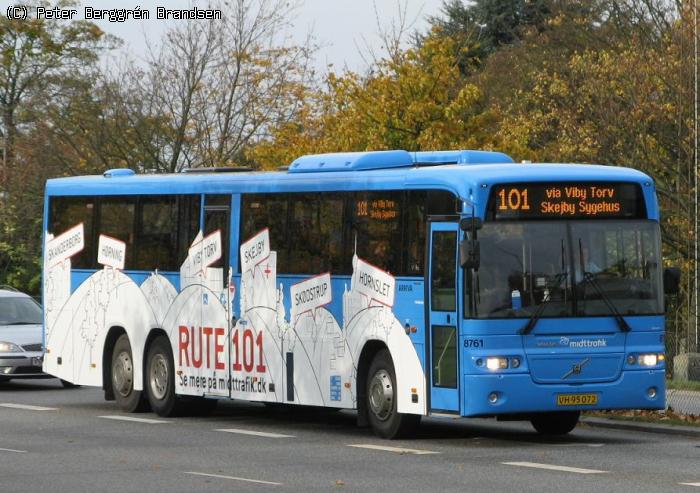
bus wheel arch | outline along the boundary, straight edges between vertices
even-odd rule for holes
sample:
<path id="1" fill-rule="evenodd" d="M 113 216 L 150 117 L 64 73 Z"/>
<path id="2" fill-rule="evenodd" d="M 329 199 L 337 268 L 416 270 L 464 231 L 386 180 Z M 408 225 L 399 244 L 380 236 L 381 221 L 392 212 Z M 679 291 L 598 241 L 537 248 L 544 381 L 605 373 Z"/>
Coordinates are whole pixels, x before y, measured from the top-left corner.
<path id="1" fill-rule="evenodd" d="M 115 401 L 114 390 L 112 383 L 111 372 L 112 353 L 117 340 L 123 334 L 127 334 L 124 328 L 120 326 L 112 326 L 109 330 L 104 343 L 102 359 L 102 384 L 105 395 L 105 400 L 110 401 Z"/>
<path id="2" fill-rule="evenodd" d="M 366 345 L 363 350 L 358 369 L 357 387 L 358 391 L 358 423 L 361 415 L 377 436 L 389 439 L 400 438 L 411 434 L 419 424 L 421 416 L 413 414 L 402 414 L 397 411 L 397 395 L 396 374 L 392 356 L 387 346 L 380 342 L 378 344 Z"/>
<path id="3" fill-rule="evenodd" d="M 106 398 L 113 397 L 122 411 L 129 412 L 142 412 L 148 410 L 147 402 L 143 391 L 135 389 L 135 375 L 141 373 L 134 370 L 140 362 L 134 358 L 130 339 L 124 327 L 111 327 L 105 345 L 105 350 L 103 354 L 103 373 Z"/>
<path id="4" fill-rule="evenodd" d="M 370 340 L 365 343 L 361 352 L 357 367 L 356 390 L 358 415 L 357 422 L 358 426 L 363 427 L 369 426 L 367 411 L 366 391 L 369 368 L 377 353 L 384 349 L 388 349 L 386 345 L 383 341 L 375 340 Z"/>

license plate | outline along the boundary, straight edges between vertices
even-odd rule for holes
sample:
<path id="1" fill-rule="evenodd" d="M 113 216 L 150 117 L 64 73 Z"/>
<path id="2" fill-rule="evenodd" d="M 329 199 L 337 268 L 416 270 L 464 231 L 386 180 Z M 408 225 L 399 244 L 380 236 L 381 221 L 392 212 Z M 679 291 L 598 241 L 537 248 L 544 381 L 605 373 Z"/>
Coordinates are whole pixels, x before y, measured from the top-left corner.
<path id="1" fill-rule="evenodd" d="M 598 394 L 557 394 L 557 406 L 576 406 L 597 405 L 598 401 Z"/>

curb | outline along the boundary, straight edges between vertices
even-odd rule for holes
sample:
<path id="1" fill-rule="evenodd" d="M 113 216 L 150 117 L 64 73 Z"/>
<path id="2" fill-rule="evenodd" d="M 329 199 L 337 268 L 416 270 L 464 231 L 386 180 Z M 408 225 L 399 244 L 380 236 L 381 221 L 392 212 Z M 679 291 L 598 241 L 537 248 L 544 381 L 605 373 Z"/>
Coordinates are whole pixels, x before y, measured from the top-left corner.
<path id="1" fill-rule="evenodd" d="M 615 429 L 672 435 L 689 436 L 700 438 L 700 427 L 695 427 L 675 425 L 669 425 L 650 423 L 638 421 L 631 421 L 612 419 L 593 417 L 582 417 L 580 421 L 590 427 L 599 428 Z"/>

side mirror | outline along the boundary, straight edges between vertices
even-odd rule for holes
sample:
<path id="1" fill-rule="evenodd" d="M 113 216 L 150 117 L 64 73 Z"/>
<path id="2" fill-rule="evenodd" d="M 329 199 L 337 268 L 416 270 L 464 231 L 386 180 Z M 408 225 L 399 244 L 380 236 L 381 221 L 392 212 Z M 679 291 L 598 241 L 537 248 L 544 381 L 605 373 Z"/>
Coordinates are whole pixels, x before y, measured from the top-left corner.
<path id="1" fill-rule="evenodd" d="M 679 293 L 679 289 L 681 277 L 681 273 L 679 268 L 675 267 L 664 268 L 663 275 L 664 294 L 674 295 Z"/>
<path id="2" fill-rule="evenodd" d="M 475 231 L 481 229 L 482 225 L 481 219 L 476 217 L 471 217 L 467 218 L 460 219 L 460 229 L 466 232 Z"/>
<path id="3" fill-rule="evenodd" d="M 478 241 L 464 239 L 461 240 L 459 245 L 460 255 L 460 263 L 462 268 L 470 268 L 476 270 L 478 270 L 480 263 L 480 246 Z"/>

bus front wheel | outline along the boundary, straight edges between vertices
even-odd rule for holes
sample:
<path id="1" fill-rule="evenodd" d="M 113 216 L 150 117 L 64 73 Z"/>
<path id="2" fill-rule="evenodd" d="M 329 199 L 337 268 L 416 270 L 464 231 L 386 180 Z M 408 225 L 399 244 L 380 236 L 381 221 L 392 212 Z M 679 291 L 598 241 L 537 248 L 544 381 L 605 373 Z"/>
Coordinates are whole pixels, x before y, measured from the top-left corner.
<path id="1" fill-rule="evenodd" d="M 579 420 L 580 415 L 580 411 L 564 411 L 560 412 L 543 413 L 532 418 L 531 423 L 537 432 L 544 435 L 563 435 L 572 431 L 576 426 Z"/>
<path id="2" fill-rule="evenodd" d="M 134 361 L 129 340 L 127 334 L 123 334 L 117 339 L 112 353 L 111 366 L 111 372 L 112 386 L 117 404 L 122 411 L 129 412 L 139 412 L 147 410 L 146 402 L 142 392 L 134 389 Z"/>
<path id="3" fill-rule="evenodd" d="M 368 419 L 375 434 L 383 438 L 392 439 L 401 437 L 411 434 L 420 422 L 420 415 L 397 413 L 397 396 L 395 371 L 392 359 L 388 350 L 384 349 L 376 354 L 369 368 L 366 392 Z"/>

